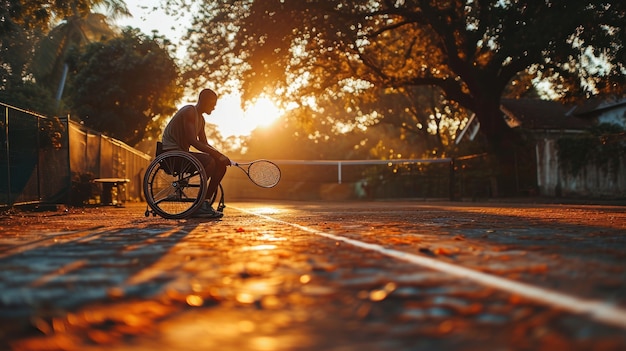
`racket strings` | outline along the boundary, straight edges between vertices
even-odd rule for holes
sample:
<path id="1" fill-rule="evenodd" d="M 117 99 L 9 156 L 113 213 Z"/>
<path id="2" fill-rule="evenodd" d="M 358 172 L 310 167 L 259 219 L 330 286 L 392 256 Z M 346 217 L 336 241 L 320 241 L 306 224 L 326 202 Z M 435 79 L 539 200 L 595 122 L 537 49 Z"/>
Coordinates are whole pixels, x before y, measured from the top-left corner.
<path id="1" fill-rule="evenodd" d="M 267 187 L 273 187 L 279 182 L 280 178 L 280 171 L 278 167 L 274 164 L 270 162 L 264 161 L 266 162 L 257 162 L 253 163 L 249 166 L 248 173 L 251 180 L 260 186 Z"/>

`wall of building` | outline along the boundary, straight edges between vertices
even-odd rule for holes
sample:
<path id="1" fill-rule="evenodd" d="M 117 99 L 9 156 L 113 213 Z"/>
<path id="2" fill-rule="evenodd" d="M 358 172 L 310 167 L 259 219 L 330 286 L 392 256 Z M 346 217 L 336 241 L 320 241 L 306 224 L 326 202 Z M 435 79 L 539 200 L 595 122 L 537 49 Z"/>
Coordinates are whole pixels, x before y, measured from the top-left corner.
<path id="1" fill-rule="evenodd" d="M 626 156 L 623 156 L 617 170 L 611 170 L 604 167 L 599 167 L 593 164 L 589 164 L 576 175 L 572 175 L 562 169 L 559 160 L 557 146 L 557 138 L 561 135 L 555 134 L 537 138 L 536 146 L 537 166 L 537 181 L 540 194 L 544 196 L 583 197 L 593 197 L 622 198 L 626 197 Z"/>

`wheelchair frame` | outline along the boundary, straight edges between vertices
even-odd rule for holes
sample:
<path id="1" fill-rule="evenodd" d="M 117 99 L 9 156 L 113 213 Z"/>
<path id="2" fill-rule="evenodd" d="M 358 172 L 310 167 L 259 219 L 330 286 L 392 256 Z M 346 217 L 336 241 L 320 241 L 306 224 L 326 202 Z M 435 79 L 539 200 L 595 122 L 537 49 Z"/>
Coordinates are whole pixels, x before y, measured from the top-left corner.
<path id="1" fill-rule="evenodd" d="M 183 151 L 172 151 L 162 152 L 157 144 L 157 155 L 147 168 L 143 181 L 143 190 L 148 207 L 144 215 L 160 216 L 169 219 L 182 219 L 191 216 L 202 204 L 206 195 L 209 178 L 207 176 L 203 166 L 193 154 Z M 218 211 L 222 211 L 225 207 L 223 187 L 220 183 L 218 189 L 209 201 L 212 206 L 219 194 Z"/>

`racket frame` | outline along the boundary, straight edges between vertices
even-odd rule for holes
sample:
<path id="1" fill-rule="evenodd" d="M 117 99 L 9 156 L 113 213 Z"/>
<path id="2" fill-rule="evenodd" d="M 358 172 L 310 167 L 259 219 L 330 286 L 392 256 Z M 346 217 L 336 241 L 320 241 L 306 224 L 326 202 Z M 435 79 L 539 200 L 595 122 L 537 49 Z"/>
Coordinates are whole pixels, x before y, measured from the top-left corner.
<path id="1" fill-rule="evenodd" d="M 244 163 L 231 161 L 231 166 L 235 166 L 244 172 L 253 183 L 258 186 L 264 188 L 271 188 L 275 186 L 279 183 L 281 176 L 281 172 L 279 167 L 273 162 L 269 160 L 263 159 L 260 159 Z M 278 177 L 275 183 L 271 185 L 265 185 L 257 183 L 250 175 L 249 170 L 252 165 L 256 163 L 260 163 L 260 162 L 272 164 L 278 172 Z"/>

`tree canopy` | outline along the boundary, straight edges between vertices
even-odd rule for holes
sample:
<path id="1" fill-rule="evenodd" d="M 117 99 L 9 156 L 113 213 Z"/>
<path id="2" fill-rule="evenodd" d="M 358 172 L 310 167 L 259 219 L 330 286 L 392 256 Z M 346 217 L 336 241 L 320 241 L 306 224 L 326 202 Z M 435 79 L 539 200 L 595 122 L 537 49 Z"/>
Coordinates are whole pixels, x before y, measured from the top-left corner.
<path id="1" fill-rule="evenodd" d="M 52 115 L 60 113 L 57 107 L 60 98 L 59 83 L 65 80 L 64 72 L 68 52 L 87 43 L 112 37 L 116 35 L 107 22 L 107 19 L 130 15 L 123 0 L 83 0 L 57 1 L 47 0 L 25 1 L 6 0 L 0 8 L 0 84 L 0 97 L 3 102 L 42 113 Z M 92 12 L 96 10 L 108 11 L 108 16 Z M 53 100 L 57 94 L 57 102 Z M 30 98 L 22 99 L 30 94 Z"/>
<path id="2" fill-rule="evenodd" d="M 623 93 L 626 71 L 625 27 L 626 6 L 623 1 L 575 0 L 494 0 L 490 1 L 458 0 L 221 0 L 203 2 L 188 37 L 192 44 L 187 77 L 203 77 L 195 83 L 201 85 L 208 79 L 224 84 L 235 78 L 241 80 L 245 96 L 254 96 L 261 92 L 278 93 L 287 99 L 303 104 L 312 97 L 318 99 L 325 95 L 348 99 L 347 90 L 362 94 L 374 91 L 378 98 L 387 89 L 406 89 L 417 86 L 437 87 L 447 100 L 476 114 L 484 134 L 497 149 L 515 140 L 500 111 L 500 99 L 510 86 L 523 83 L 520 74 L 550 83 L 552 91 L 564 100 L 601 93 Z M 381 118 L 388 118 L 382 110 Z"/>
<path id="3" fill-rule="evenodd" d="M 160 133 L 164 119 L 175 112 L 176 104 L 183 93 L 179 78 L 179 69 L 173 58 L 173 46 L 169 41 L 158 35 L 147 36 L 134 29 L 128 29 L 122 32 L 110 26 L 110 20 L 120 16 L 130 15 L 124 1 L 120 0 L 22 1 L 6 0 L 0 11 L 0 47 L 3 53 L 0 57 L 0 99 L 5 103 L 49 115 L 68 114 L 74 119 L 79 119 L 87 126 L 133 145 L 145 137 L 155 137 Z M 66 80 L 69 87 L 65 94 L 61 94 Z M 56 107 L 62 97 L 62 110 Z"/>
<path id="4" fill-rule="evenodd" d="M 17 0 L 3 0 L 0 9 L 0 36 L 17 28 L 38 28 L 42 30 L 55 25 L 61 21 L 73 17 L 85 17 L 92 13 L 94 9 L 98 7 L 108 12 L 113 16 L 126 16 L 130 14 L 123 0 L 71 0 L 67 1 L 49 0 L 31 0 L 27 1 Z"/>
<path id="5" fill-rule="evenodd" d="M 72 108 L 76 115 L 87 126 L 121 140 L 131 145 L 135 145 L 145 137 L 156 137 L 160 133 L 164 119 L 172 115 L 176 110 L 176 103 L 182 94 L 182 88 L 179 84 L 179 70 L 174 60 L 162 40 L 139 33 L 137 30 L 126 29 L 120 37 L 104 42 L 93 43 L 87 46 L 84 53 L 76 57 L 70 95 Z"/>

